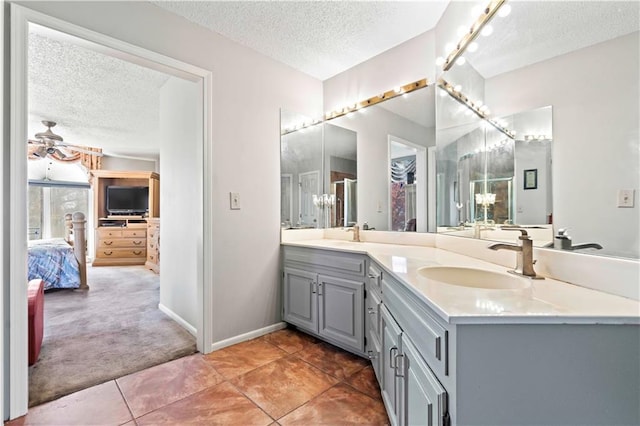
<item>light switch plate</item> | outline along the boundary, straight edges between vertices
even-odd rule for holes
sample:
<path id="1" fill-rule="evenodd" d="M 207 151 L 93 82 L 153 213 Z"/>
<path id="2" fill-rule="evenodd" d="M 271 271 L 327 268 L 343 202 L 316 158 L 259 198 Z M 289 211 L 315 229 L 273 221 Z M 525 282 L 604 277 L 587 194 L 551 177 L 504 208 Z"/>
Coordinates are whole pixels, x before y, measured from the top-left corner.
<path id="1" fill-rule="evenodd" d="M 635 190 L 631 189 L 619 189 L 617 196 L 617 207 L 634 207 L 634 196 Z"/>
<path id="2" fill-rule="evenodd" d="M 230 209 L 233 210 L 239 210 L 240 208 L 240 196 L 238 192 L 230 192 Z"/>

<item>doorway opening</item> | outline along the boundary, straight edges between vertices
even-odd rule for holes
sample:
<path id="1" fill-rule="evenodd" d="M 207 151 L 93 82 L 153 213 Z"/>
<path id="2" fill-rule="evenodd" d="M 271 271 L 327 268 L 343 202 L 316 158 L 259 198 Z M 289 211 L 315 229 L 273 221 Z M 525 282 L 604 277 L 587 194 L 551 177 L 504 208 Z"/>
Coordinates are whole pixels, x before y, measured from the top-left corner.
<path id="1" fill-rule="evenodd" d="M 163 184 L 174 193 L 176 186 L 185 184 L 181 177 L 189 179 L 188 188 L 181 193 L 190 207 L 188 232 L 205 237 L 184 240 L 184 210 L 178 213 L 171 210 L 173 203 L 160 203 L 159 209 L 166 214 L 159 215 L 165 226 L 160 228 L 165 254 L 160 276 L 144 267 L 143 250 L 139 248 L 142 263 L 138 266 L 113 266 L 113 268 L 137 268 L 133 275 L 145 274 L 150 280 L 159 279 L 159 302 L 153 309 L 159 308 L 193 335 L 194 346 L 201 352 L 210 352 L 209 324 L 204 320 L 211 317 L 207 297 L 211 292 L 211 270 L 203 261 L 204 255 L 211 252 L 210 215 L 211 205 L 208 168 L 211 163 L 210 137 L 211 133 L 210 105 L 211 73 L 201 69 L 53 18 L 12 3 L 12 23 L 11 103 L 15 108 L 11 111 L 10 150 L 12 180 L 9 185 L 10 211 L 10 243 L 12 247 L 25 247 L 28 236 L 27 216 L 28 151 L 26 142 L 33 133 L 29 124 L 34 115 L 51 112 L 31 109 L 34 99 L 27 97 L 29 82 L 29 59 L 33 57 L 29 41 L 32 33 L 49 35 L 56 42 L 75 42 L 83 48 L 114 58 L 126 59 L 137 65 L 168 74 L 162 86 L 166 93 L 159 94 L 160 117 L 165 116 L 158 129 L 160 145 L 158 156 L 153 160 L 155 171 L 144 171 L 152 175 L 163 174 Z M 12 250 L 9 271 L 11 285 L 8 299 L 3 300 L 11 325 L 5 344 L 9 356 L 3 361 L 8 381 L 8 414 L 11 419 L 26 413 L 28 400 L 27 339 L 27 289 L 25 285 L 27 250 Z M 118 244 L 135 239 L 126 225 L 135 222 L 146 237 L 140 246 L 146 246 L 147 217 L 143 212 L 138 220 L 105 217 L 97 206 L 104 201 L 94 189 L 94 177 L 89 169 L 88 174 L 90 197 L 87 216 L 93 222 L 87 233 L 93 238 L 88 255 L 92 261 L 100 257 L 97 252 L 102 243 L 115 244 L 115 240 L 102 239 L 99 228 L 107 223 L 102 219 L 122 220 Z M 117 151 L 104 142 L 103 153 L 113 152 L 111 166 L 116 162 L 127 163 L 126 170 L 116 171 L 119 179 L 127 172 L 138 172 L 140 165 L 151 156 Z M 172 251 L 190 254 L 190 263 L 173 264 Z M 89 287 L 84 296 L 85 301 L 100 293 L 109 293 L 106 285 L 102 292 L 92 286 L 89 277 Z M 182 126 L 194 130 L 186 138 L 177 125 L 182 120 Z M 68 117 L 68 130 L 78 123 Z M 88 358 L 88 362 L 96 362 L 80 352 L 76 359 Z M 176 108 L 182 108 L 183 115 L 176 120 Z M 177 132 L 183 137 L 180 144 L 175 144 Z M 102 275 L 109 267 L 95 267 Z M 134 284 L 146 281 L 134 277 Z M 190 169 L 188 174 L 179 173 L 184 168 Z M 141 186 L 137 179 L 130 187 Z M 131 348 L 132 354 L 140 355 L 135 348 Z M 181 241 L 180 247 L 174 245 L 175 240 Z M 116 300 L 106 304 L 119 305 Z M 92 315 L 89 308 L 85 319 Z M 158 193 L 162 199 L 162 184 Z M 134 145 L 130 139 L 125 144 Z M 47 190 L 49 198 L 53 191 Z"/>

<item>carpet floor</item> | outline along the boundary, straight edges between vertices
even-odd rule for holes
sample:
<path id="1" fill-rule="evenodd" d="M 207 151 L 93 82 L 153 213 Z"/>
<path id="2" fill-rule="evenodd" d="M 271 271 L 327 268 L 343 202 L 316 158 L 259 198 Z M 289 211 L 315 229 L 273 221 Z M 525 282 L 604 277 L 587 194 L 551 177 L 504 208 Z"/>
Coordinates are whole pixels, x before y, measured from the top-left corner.
<path id="1" fill-rule="evenodd" d="M 141 266 L 87 267 L 89 291 L 68 290 L 54 290 L 45 292 L 44 325 L 44 338 L 39 358 L 35 365 L 29 367 L 29 406 L 35 406 L 88 387 L 101 383 L 196 352 L 196 338 L 159 310 L 159 276 Z"/>

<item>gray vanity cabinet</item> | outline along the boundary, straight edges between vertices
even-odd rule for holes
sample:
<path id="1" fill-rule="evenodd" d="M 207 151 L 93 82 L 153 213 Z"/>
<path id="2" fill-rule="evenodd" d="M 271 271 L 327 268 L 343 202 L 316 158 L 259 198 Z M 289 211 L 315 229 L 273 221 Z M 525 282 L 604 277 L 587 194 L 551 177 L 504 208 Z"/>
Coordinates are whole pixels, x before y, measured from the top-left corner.
<path id="1" fill-rule="evenodd" d="M 364 323 L 365 287 L 364 275 L 367 261 L 364 256 L 325 250 L 313 250 L 296 247 L 284 247 L 284 258 L 283 279 L 284 301 L 283 314 L 284 320 L 333 344 L 361 355 L 365 355 L 365 327 Z"/>

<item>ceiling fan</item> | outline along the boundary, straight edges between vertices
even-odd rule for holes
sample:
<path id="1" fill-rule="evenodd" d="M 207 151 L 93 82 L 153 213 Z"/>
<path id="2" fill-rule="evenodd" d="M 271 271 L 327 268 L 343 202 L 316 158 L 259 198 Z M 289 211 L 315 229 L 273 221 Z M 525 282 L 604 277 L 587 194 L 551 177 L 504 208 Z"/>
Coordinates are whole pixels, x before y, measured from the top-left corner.
<path id="1" fill-rule="evenodd" d="M 31 139 L 28 140 L 28 144 L 33 146 L 34 148 L 30 150 L 30 155 L 36 157 L 45 158 L 47 155 L 54 156 L 64 159 L 68 157 L 72 157 L 74 153 L 81 153 L 90 154 L 96 156 L 103 156 L 102 152 L 90 150 L 86 147 L 65 143 L 60 135 L 55 134 L 51 129 L 53 127 L 58 123 L 52 121 L 44 120 L 43 119 L 42 124 L 47 127 L 46 131 L 35 134 L 35 140 Z M 72 151 L 73 153 L 69 153 L 68 151 Z"/>

